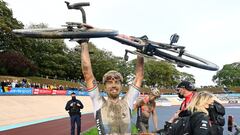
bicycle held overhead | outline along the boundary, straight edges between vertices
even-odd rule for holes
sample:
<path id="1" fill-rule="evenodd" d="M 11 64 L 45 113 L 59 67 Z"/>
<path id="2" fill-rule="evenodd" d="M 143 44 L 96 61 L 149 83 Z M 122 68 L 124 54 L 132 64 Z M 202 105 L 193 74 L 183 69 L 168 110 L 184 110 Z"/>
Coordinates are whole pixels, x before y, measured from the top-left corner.
<path id="1" fill-rule="evenodd" d="M 34 29 L 16 29 L 12 32 L 19 36 L 35 38 L 47 38 L 56 39 L 61 38 L 59 39 L 68 38 L 77 41 L 78 39 L 85 38 L 100 38 L 107 37 L 111 39 L 119 42 L 125 45 L 133 47 L 137 50 L 133 51 L 127 50 L 124 57 L 127 61 L 128 56 L 126 55 L 129 53 L 145 56 L 144 57 L 156 59 L 163 59 L 175 64 L 179 67 L 187 67 L 191 66 L 207 70 L 215 71 L 219 69 L 217 65 L 209 61 L 191 54 L 186 51 L 184 46 L 175 45 L 177 44 L 179 37 L 179 35 L 173 34 L 170 39 L 170 43 L 162 43 L 149 40 L 147 36 L 137 37 L 119 34 L 117 30 L 96 28 L 92 26 L 87 24 L 86 15 L 85 10 L 84 12 L 83 6 L 89 6 L 91 3 L 85 2 L 71 4 L 65 1 L 68 9 L 80 10 L 82 15 L 82 23 L 76 22 L 68 22 L 60 28 L 56 28 Z"/>

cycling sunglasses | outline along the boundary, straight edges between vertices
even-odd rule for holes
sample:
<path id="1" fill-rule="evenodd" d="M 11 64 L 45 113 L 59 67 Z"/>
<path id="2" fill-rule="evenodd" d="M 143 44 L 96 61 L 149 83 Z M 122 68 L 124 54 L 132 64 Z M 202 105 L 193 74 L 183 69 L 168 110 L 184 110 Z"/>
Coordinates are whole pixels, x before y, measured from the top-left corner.
<path id="1" fill-rule="evenodd" d="M 121 82 L 121 80 L 120 76 L 115 75 L 111 75 L 106 77 L 106 81 L 115 80 L 120 80 Z"/>

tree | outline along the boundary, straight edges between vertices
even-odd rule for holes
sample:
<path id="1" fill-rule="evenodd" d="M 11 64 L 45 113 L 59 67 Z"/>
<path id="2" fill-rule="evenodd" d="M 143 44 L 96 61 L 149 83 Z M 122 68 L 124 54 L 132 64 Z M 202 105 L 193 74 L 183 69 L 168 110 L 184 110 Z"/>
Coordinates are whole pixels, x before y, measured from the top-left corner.
<path id="1" fill-rule="evenodd" d="M 34 65 L 33 64 L 30 60 L 25 57 L 22 53 L 14 51 L 8 51 L 0 53 L 0 74 L 8 75 L 21 76 L 28 76 L 32 75 L 37 71 L 37 67 Z"/>
<path id="2" fill-rule="evenodd" d="M 240 86 L 240 63 L 238 62 L 230 64 L 228 64 L 224 65 L 222 69 L 216 73 L 217 74 L 213 76 L 212 80 L 218 84 L 218 85 L 233 86 Z"/>
<path id="3" fill-rule="evenodd" d="M 101 81 L 102 81 L 102 78 L 105 73 L 110 70 L 116 70 L 120 72 L 124 75 L 125 75 L 123 67 L 124 63 L 124 61 L 121 61 L 121 58 L 115 56 L 110 52 L 105 50 L 101 50 L 97 48 L 96 47 L 96 46 L 90 43 L 89 46 L 91 62 L 92 64 L 93 70 L 96 80 Z"/>
<path id="4" fill-rule="evenodd" d="M 68 62 L 69 58 L 68 60 L 67 54 L 69 51 L 63 39 L 43 39 L 25 38 L 25 43 L 24 41 L 25 47 L 21 49 L 23 50 L 23 51 L 26 56 L 33 61 L 35 65 L 39 68 L 39 72 L 38 72 L 34 75 L 41 76 L 48 76 L 52 78 L 63 78 L 61 79 L 67 78 Z M 41 23 L 39 24 L 31 24 L 28 28 L 34 29 L 35 28 L 48 28 L 47 24 Z"/>
<path id="5" fill-rule="evenodd" d="M 79 45 L 74 48 L 69 50 L 69 52 L 67 54 L 68 59 L 67 63 L 67 67 L 68 66 L 66 71 L 67 73 L 67 77 L 69 77 L 69 79 L 73 79 L 78 80 L 83 79 L 83 76 L 81 70 L 81 58 L 80 51 L 81 50 L 77 49 L 81 47 Z"/>
<path id="6" fill-rule="evenodd" d="M 11 29 L 16 29 L 23 28 L 23 24 L 13 17 L 12 11 L 7 7 L 7 3 L 1 0 L 0 3 L 0 40 L 0 50 L 1 52 L 5 51 L 14 50 L 19 51 L 21 47 L 22 46 L 17 46 L 22 42 L 20 38 L 16 37 L 11 31 L 13 30 Z"/>
<path id="7" fill-rule="evenodd" d="M 35 51 L 33 54 L 32 59 L 39 68 L 39 74 L 41 75 L 54 77 L 56 76 L 59 78 L 66 78 L 67 74 L 66 72 L 68 69 L 68 64 L 67 66 L 68 61 L 67 52 L 68 50 L 63 40 L 43 39 L 36 39 L 35 44 L 31 46 L 36 48 Z"/>
<path id="8" fill-rule="evenodd" d="M 195 83 L 195 79 L 193 75 L 191 74 L 189 74 L 185 72 L 180 72 L 180 79 L 179 77 L 180 81 L 183 80 L 188 81 L 194 84 Z"/>
<path id="9" fill-rule="evenodd" d="M 37 70 L 37 68 L 31 60 L 26 57 L 23 51 L 25 39 L 17 37 L 11 32 L 14 28 L 15 29 L 23 28 L 23 24 L 15 18 L 13 18 L 13 15 L 11 10 L 7 7 L 7 3 L 1 0 L 0 1 L 0 45 L 1 65 L 1 69 L 0 73 L 8 75 L 7 74 L 20 76 L 27 75 L 33 75 Z"/>
<path id="10" fill-rule="evenodd" d="M 148 86 L 155 86 L 167 88 L 177 84 L 180 77 L 179 78 L 179 73 L 176 69 L 175 66 L 165 61 L 160 61 L 150 60 L 145 58 L 144 71 L 144 84 Z M 130 63 L 129 67 L 131 67 L 131 72 L 133 72 L 135 68 L 136 59 Z M 128 78 L 134 78 L 132 77 L 134 76 L 130 77 Z"/>

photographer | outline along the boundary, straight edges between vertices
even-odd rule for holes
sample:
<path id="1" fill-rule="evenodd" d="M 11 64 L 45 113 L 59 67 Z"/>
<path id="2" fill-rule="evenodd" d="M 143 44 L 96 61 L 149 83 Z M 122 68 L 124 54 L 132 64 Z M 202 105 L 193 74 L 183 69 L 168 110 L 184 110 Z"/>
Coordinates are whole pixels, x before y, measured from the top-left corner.
<path id="1" fill-rule="evenodd" d="M 69 113 L 71 122 L 71 135 L 74 135 L 75 131 L 75 122 L 77 125 L 77 135 L 80 135 L 81 129 L 81 114 L 80 109 L 83 109 L 84 107 L 81 101 L 76 99 L 76 96 L 74 92 L 72 93 L 71 94 L 72 99 L 67 102 L 65 109 L 66 111 L 70 111 L 67 113 Z"/>
<path id="2" fill-rule="evenodd" d="M 194 96 L 186 109 L 190 112 L 188 116 L 180 117 L 177 118 L 174 122 L 167 126 L 166 125 L 166 129 L 159 131 L 162 135 L 223 135 L 223 126 L 225 125 L 225 121 L 224 117 L 225 113 L 225 109 L 223 105 L 218 101 L 217 97 L 213 95 L 213 94 L 206 91 L 202 91 L 197 93 Z"/>

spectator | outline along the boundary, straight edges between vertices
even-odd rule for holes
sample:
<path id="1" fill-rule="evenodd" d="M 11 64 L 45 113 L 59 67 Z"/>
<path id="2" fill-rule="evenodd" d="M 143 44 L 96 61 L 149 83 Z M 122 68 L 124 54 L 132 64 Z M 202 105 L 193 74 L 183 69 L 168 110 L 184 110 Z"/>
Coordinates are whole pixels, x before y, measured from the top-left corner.
<path id="1" fill-rule="evenodd" d="M 14 88 L 15 88 L 18 82 L 16 81 L 18 80 L 13 80 L 12 84 L 11 82 L 11 87 Z"/>
<path id="2" fill-rule="evenodd" d="M 27 87 L 27 79 L 23 78 L 25 79 L 22 79 L 22 87 L 25 88 Z"/>
<path id="3" fill-rule="evenodd" d="M 5 80 L 4 79 L 1 83 L 2 92 L 5 92 L 5 86 L 7 85 Z"/>

